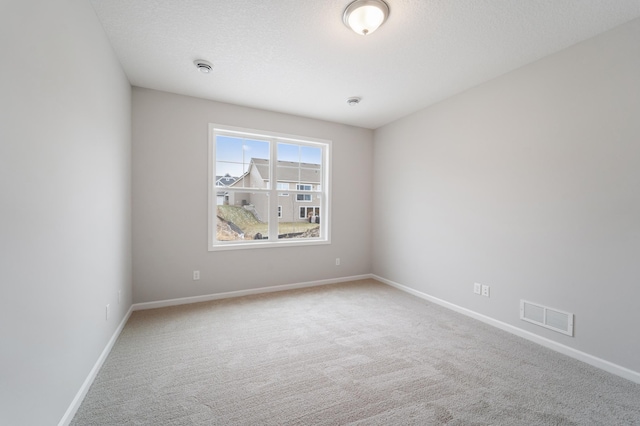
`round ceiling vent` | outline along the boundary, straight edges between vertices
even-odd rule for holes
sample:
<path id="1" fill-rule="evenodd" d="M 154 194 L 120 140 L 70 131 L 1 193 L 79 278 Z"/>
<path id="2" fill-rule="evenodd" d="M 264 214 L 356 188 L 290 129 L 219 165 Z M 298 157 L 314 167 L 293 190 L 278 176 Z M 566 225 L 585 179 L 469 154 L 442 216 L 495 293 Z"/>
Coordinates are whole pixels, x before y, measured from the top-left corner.
<path id="1" fill-rule="evenodd" d="M 351 97 L 347 99 L 347 104 L 350 106 L 355 106 L 359 104 L 361 100 L 361 98 L 359 97 Z"/>
<path id="2" fill-rule="evenodd" d="M 199 60 L 194 61 L 194 63 L 198 69 L 199 70 L 203 73 L 207 74 L 212 72 L 213 68 L 213 66 L 210 62 L 203 60 L 199 59 Z"/>

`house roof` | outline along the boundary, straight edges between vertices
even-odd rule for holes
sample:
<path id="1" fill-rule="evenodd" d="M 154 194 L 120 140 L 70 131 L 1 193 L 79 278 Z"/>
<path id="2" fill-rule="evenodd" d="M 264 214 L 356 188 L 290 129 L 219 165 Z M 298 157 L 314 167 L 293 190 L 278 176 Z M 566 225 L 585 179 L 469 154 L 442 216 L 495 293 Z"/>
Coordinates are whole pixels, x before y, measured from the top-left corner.
<path id="1" fill-rule="evenodd" d="M 292 182 L 299 183 L 320 184 L 322 180 L 321 171 L 321 166 L 317 164 L 282 161 L 278 161 L 278 182 Z M 269 160 L 266 159 L 252 158 L 249 170 L 241 176 L 237 178 L 235 182 L 229 186 L 241 181 L 252 172 L 252 168 L 255 168 L 263 181 L 267 182 L 270 180 L 263 177 L 269 176 Z"/>
<path id="2" fill-rule="evenodd" d="M 216 176 L 216 184 L 220 183 L 224 186 L 229 186 L 233 184 L 238 178 L 230 176 L 231 175 L 227 174 L 223 176 Z"/>
<path id="3" fill-rule="evenodd" d="M 320 184 L 322 179 L 321 174 L 321 166 L 317 164 L 282 161 L 278 161 L 277 166 L 278 182 L 286 182 L 307 183 Z M 252 163 L 254 164 L 264 181 L 268 181 L 270 180 L 263 177 L 269 176 L 269 160 L 253 158 Z"/>

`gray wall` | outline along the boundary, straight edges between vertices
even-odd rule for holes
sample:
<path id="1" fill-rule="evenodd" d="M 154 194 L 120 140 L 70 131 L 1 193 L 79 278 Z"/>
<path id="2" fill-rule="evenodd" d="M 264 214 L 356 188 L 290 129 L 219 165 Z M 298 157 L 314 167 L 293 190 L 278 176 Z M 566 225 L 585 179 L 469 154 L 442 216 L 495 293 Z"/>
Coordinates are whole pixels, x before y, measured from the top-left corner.
<path id="1" fill-rule="evenodd" d="M 351 276 L 371 273 L 371 229 L 373 132 L 369 130 L 288 115 L 247 108 L 140 88 L 133 88 L 133 254 L 134 302 L 144 302 Z M 221 251 L 209 252 L 207 235 L 208 123 L 214 123 L 332 140 L 332 212 L 332 244 L 286 248 Z M 201 270 L 201 281 L 192 281 L 192 270 Z M 341 266 L 335 266 L 335 257 L 341 257 Z"/>
<path id="2" fill-rule="evenodd" d="M 368 130 L 136 88 L 132 91 L 89 4 L 83 0 L 13 2 L 0 2 L 0 94 L 0 286 L 0 424 L 55 424 L 60 420 L 132 303 L 131 258 L 134 263 L 135 302 L 142 302 L 357 275 L 370 272 L 640 372 L 640 346 L 634 326 L 639 324 L 640 219 L 640 87 L 637 77 L 640 73 L 640 19 L 373 132 Z M 212 122 L 333 140 L 333 245 L 224 252 L 207 252 L 207 124 Z M 576 338 L 565 337 L 517 320 L 520 297 L 576 313 Z M 491 299 L 472 294 L 473 281 L 491 285 Z M 134 195 L 134 252 L 131 248 L 131 187 Z M 131 116 L 135 141 L 131 176 Z M 201 281 L 190 280 L 194 268 L 203 272 Z M 111 305 L 111 319 L 104 319 L 107 302 Z"/>
<path id="3" fill-rule="evenodd" d="M 640 66 L 640 19 L 515 71 L 375 131 L 374 148 L 374 214 L 373 271 L 377 275 L 639 372 L 640 368 L 640 341 L 638 337 L 640 289 Z M 575 338 L 569 337 L 518 320 L 520 298 L 575 313 Z M 473 294 L 473 282 L 491 285 L 490 299 Z"/>
<path id="4" fill-rule="evenodd" d="M 130 193 L 131 88 L 89 3 L 83 0 L 55 1 L 2 1 L 0 8 L 0 121 L 0 286 L 0 425 L 53 425 L 59 422 L 131 305 Z M 105 304 L 111 304 L 111 318 L 105 321 Z M 122 291 L 121 304 L 117 299 L 118 291 Z"/>

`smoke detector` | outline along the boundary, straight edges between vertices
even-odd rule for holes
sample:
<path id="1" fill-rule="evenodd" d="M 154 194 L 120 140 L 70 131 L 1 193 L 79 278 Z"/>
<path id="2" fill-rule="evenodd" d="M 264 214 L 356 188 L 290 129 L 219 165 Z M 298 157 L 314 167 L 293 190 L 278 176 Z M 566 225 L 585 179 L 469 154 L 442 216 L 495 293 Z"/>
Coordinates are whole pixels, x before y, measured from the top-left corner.
<path id="1" fill-rule="evenodd" d="M 213 68 L 213 65 L 209 62 L 205 60 L 199 59 L 194 61 L 194 63 L 198 69 L 199 70 L 203 73 L 207 74 L 212 72 Z"/>
<path id="2" fill-rule="evenodd" d="M 359 97 L 351 97 L 347 99 L 347 104 L 350 106 L 355 106 L 359 104 L 361 100 L 361 98 Z"/>

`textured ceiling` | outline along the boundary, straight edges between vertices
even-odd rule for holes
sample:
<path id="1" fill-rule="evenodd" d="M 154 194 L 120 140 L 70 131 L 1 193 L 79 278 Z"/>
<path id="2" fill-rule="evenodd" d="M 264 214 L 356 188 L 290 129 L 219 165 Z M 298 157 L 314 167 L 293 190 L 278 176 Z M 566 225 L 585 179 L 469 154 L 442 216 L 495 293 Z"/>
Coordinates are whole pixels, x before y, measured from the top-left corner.
<path id="1" fill-rule="evenodd" d="M 364 37 L 356 34 L 342 24 L 342 13 L 351 0 L 188 0 L 91 0 L 95 9 L 132 85 L 369 128 L 376 128 L 474 86 L 617 26 L 640 16 L 640 0 L 386 0 L 391 10 L 389 20 L 373 34 Z M 196 58 L 213 62 L 214 70 L 208 75 L 200 73 L 192 63 Z M 363 102 L 356 106 L 347 105 L 346 98 L 360 96 Z"/>

